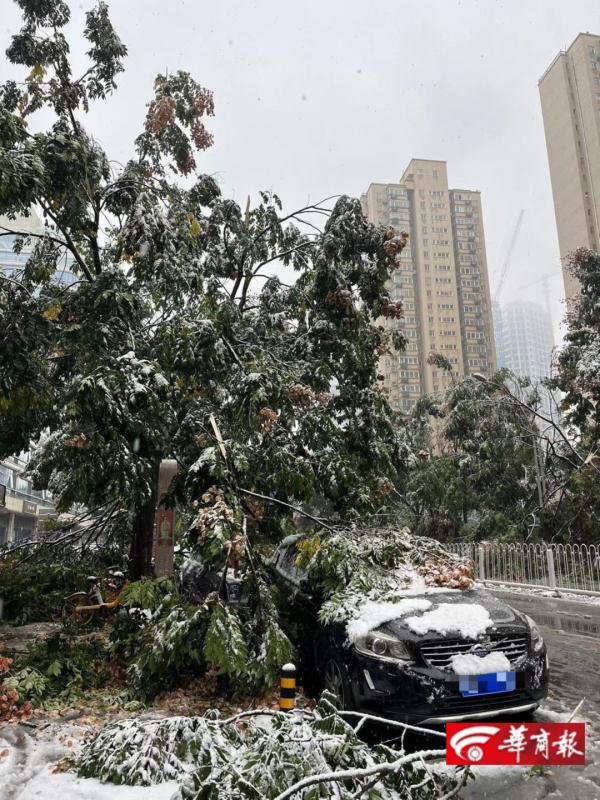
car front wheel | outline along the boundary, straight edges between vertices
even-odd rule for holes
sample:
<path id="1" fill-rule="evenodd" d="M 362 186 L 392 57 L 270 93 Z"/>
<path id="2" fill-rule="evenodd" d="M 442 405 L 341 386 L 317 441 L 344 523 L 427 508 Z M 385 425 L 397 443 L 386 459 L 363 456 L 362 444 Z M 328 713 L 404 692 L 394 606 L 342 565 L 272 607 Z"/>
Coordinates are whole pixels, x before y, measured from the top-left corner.
<path id="1" fill-rule="evenodd" d="M 347 710 L 352 708 L 351 693 L 344 666 L 336 656 L 330 654 L 325 661 L 323 672 L 323 689 L 330 692 L 337 698 L 340 709 L 345 709 Z"/>

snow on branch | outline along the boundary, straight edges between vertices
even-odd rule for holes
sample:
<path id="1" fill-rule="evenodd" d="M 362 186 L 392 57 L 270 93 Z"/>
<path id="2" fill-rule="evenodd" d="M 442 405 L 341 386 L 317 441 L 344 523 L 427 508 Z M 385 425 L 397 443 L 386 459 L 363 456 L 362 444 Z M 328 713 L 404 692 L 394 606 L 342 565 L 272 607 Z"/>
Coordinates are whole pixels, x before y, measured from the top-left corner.
<path id="1" fill-rule="evenodd" d="M 356 779 L 384 773 L 397 771 L 403 766 L 419 760 L 445 757 L 445 750 L 435 749 L 423 750 L 404 755 L 394 761 L 375 765 L 367 768 L 343 770 L 310 776 L 301 780 L 278 795 L 274 800 L 286 800 L 306 788 L 313 785 L 331 782 L 339 782 L 349 779 Z"/>
<path id="2" fill-rule="evenodd" d="M 422 749 L 413 753 L 383 745 L 371 747 L 359 739 L 354 728 L 346 720 L 347 713 L 337 711 L 330 695 L 324 694 L 314 710 L 287 714 L 267 709 L 253 709 L 223 720 L 215 709 L 203 717 L 175 717 L 157 720 L 123 720 L 109 724 L 85 743 L 78 774 L 118 784 L 147 786 L 175 779 L 181 784 L 173 800 L 197 800 L 208 797 L 218 800 L 241 796 L 280 800 L 313 796 L 310 787 L 320 786 L 319 796 L 350 800 L 372 794 L 382 800 L 397 800 L 401 797 L 422 800 L 431 797 L 432 785 L 439 792 L 450 792 L 459 784 L 460 772 L 441 770 L 425 765 L 426 760 L 441 759 L 445 751 L 441 748 Z M 396 727 L 426 731 L 398 722 Z M 446 734 L 430 731 L 433 735 L 444 738 Z M 385 721 L 366 714 L 368 720 Z"/>

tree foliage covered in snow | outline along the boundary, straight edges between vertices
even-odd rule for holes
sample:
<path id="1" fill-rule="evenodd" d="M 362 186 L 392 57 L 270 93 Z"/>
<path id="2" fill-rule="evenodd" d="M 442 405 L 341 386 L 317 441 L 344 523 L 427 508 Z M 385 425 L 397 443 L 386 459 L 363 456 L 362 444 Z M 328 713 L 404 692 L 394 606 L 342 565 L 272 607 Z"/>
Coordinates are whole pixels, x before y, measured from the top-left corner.
<path id="1" fill-rule="evenodd" d="M 508 387 L 519 382 L 506 371 L 501 371 L 485 382 L 470 377 L 452 384 L 442 399 L 423 398 L 416 406 L 406 430 L 414 454 L 411 468 L 400 489 L 404 503 L 414 517 L 420 531 L 444 539 L 466 536 L 468 530 L 479 538 L 493 538 L 510 532 L 519 519 L 527 515 L 530 503 L 535 501 L 534 447 L 537 443 L 538 431 L 533 413 L 511 400 Z"/>
<path id="2" fill-rule="evenodd" d="M 445 550 L 436 539 L 411 535 L 410 529 L 388 526 L 353 526 L 298 540 L 295 545 L 298 552 L 297 564 L 305 571 L 307 583 L 321 602 L 319 617 L 323 624 L 344 623 L 360 617 L 360 610 L 366 604 L 389 605 L 393 614 L 389 619 L 399 614 L 400 602 L 425 592 L 432 587 L 443 587 L 447 589 L 467 590 L 473 587 L 473 564 Z"/>
<path id="3" fill-rule="evenodd" d="M 119 614 L 111 632 L 111 652 L 125 664 L 129 684 L 136 696 L 151 699 L 161 692 L 180 686 L 190 679 L 207 673 L 218 678 L 220 689 L 239 696 L 261 695 L 271 690 L 283 664 L 294 658 L 294 649 L 281 628 L 273 588 L 259 576 L 248 573 L 244 580 L 244 603 L 236 607 L 225 602 L 217 592 L 211 592 L 201 604 L 193 605 L 185 601 L 170 582 L 149 579 L 129 585 L 124 597 L 125 613 Z"/>
<path id="4" fill-rule="evenodd" d="M 102 1 L 86 15 L 87 65 L 77 74 L 64 30 L 70 12 L 66 1 L 19 0 L 25 24 L 8 48 L 8 58 L 28 71 L 23 84 L 8 80 L 0 90 L 0 213 L 10 218 L 0 234 L 15 236 L 15 250 L 32 243 L 33 251 L 20 272 L 0 278 L 0 453 L 15 452 L 42 436 L 33 470 L 36 486 L 51 488 L 60 510 L 78 502 L 94 507 L 116 502 L 132 516 L 131 572 L 135 578 L 149 572 L 158 464 L 163 457 L 177 458 L 181 470 L 168 502 L 198 500 L 212 485 L 224 493 L 238 523 L 243 514 L 268 537 L 277 537 L 290 514 L 268 498 L 301 502 L 317 494 L 328 498 L 338 514 L 364 512 L 383 502 L 403 462 L 403 449 L 387 403 L 377 386 L 377 358 L 388 339 L 375 319 L 402 313 L 384 288 L 406 239 L 367 224 L 358 201 L 345 197 L 285 214 L 278 196 L 263 191 L 256 205 L 244 208 L 222 195 L 214 179 L 196 172 L 197 153 L 212 144 L 205 122 L 213 113 L 213 95 L 184 72 L 158 76 L 130 161 L 118 168 L 83 123 L 89 105 L 113 93 L 126 53 Z M 28 215 L 33 205 L 44 215 L 44 230 L 28 234 L 20 229 L 18 215 Z M 52 277 L 66 259 L 78 280 L 66 287 Z M 54 118 L 48 130 L 35 132 L 30 124 L 40 110 Z M 295 272 L 294 285 L 285 285 L 272 271 L 281 263 Z M 268 500 L 238 494 L 245 487 Z M 225 446 L 216 441 L 213 414 Z"/>
<path id="5" fill-rule="evenodd" d="M 340 715 L 328 696 L 324 695 L 313 712 L 291 713 L 251 711 L 223 720 L 216 711 L 203 718 L 171 718 L 155 721 L 131 720 L 111 723 L 86 743 L 78 774 L 118 784 L 151 785 L 167 780 L 179 780 L 180 787 L 176 796 L 181 800 L 229 800 L 233 798 L 284 800 L 288 797 L 304 798 L 331 797 L 346 800 L 365 796 L 372 800 L 429 799 L 452 796 L 465 781 L 469 774 L 441 772 L 424 762 L 444 756 L 445 751 L 440 747 L 410 753 L 384 745 L 371 748 L 358 738 L 352 725 Z M 435 732 L 442 742 L 445 734 Z"/>
<path id="6" fill-rule="evenodd" d="M 568 267 L 579 283 L 580 291 L 567 315 L 567 332 L 565 336 L 565 345 L 558 355 L 557 364 L 558 371 L 555 384 L 565 394 L 563 404 L 568 421 L 579 430 L 593 452 L 597 452 L 600 441 L 600 253 L 582 248 L 571 254 Z"/>
<path id="7" fill-rule="evenodd" d="M 538 386 L 503 369 L 491 377 L 472 376 L 453 382 L 442 399 L 424 397 L 418 402 L 405 430 L 411 455 L 411 468 L 398 485 L 398 494 L 414 530 L 444 539 L 458 538 L 515 541 L 533 538 L 555 541 L 596 542 L 600 516 L 600 463 L 595 460 L 592 428 L 578 428 L 575 417 L 591 397 L 583 388 L 581 373 L 588 361 L 583 361 L 564 403 L 572 428 L 567 430 L 559 419 L 557 394 L 546 393 L 547 409 Z M 572 363 L 573 353 L 569 345 L 559 356 L 559 362 Z M 547 382 L 552 386 L 566 389 L 563 366 L 563 378 Z"/>

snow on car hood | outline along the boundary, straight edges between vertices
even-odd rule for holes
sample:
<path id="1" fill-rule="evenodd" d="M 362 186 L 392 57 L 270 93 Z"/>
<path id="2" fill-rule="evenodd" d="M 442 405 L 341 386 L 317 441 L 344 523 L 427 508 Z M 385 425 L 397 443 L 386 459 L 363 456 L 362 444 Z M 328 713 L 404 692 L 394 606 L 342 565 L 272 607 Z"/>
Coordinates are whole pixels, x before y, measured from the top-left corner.
<path id="1" fill-rule="evenodd" d="M 357 611 L 347 623 L 346 630 L 349 641 L 353 643 L 370 631 L 382 626 L 397 635 L 407 631 L 422 636 L 430 632 L 442 634 L 454 633 L 465 638 L 476 638 L 498 623 L 515 622 L 517 618 L 515 612 L 503 602 L 483 589 L 477 587 L 468 591 L 436 589 L 424 591 L 420 594 L 401 597 L 396 601 L 379 601 L 368 599 L 358 606 Z"/>
<path id="2" fill-rule="evenodd" d="M 464 603 L 439 603 L 432 609 L 418 616 L 413 616 L 406 618 L 405 623 L 408 628 L 419 635 L 423 635 L 429 632 L 439 633 L 444 635 L 453 632 L 458 632 L 462 638 L 476 638 L 494 625 L 493 621 L 487 609 L 480 604 Z"/>
<path id="3" fill-rule="evenodd" d="M 432 603 L 427 598 L 403 598 L 397 602 L 367 600 L 358 608 L 358 616 L 348 621 L 346 628 L 348 640 L 352 643 L 365 636 L 368 632 L 377 628 L 387 622 L 398 619 L 404 615 L 411 614 L 418 611 L 424 611 L 432 607 Z"/>

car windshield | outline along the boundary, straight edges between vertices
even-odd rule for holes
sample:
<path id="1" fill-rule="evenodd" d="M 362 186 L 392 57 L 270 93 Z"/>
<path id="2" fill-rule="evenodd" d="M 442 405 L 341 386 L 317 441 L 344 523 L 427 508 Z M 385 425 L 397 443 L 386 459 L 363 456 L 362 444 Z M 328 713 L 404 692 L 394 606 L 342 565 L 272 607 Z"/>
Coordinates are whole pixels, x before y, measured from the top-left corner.
<path id="1" fill-rule="evenodd" d="M 306 571 L 297 566 L 296 561 L 298 557 L 298 553 L 295 541 L 280 551 L 277 562 L 277 569 L 293 582 L 299 584 L 305 580 L 307 576 Z"/>

